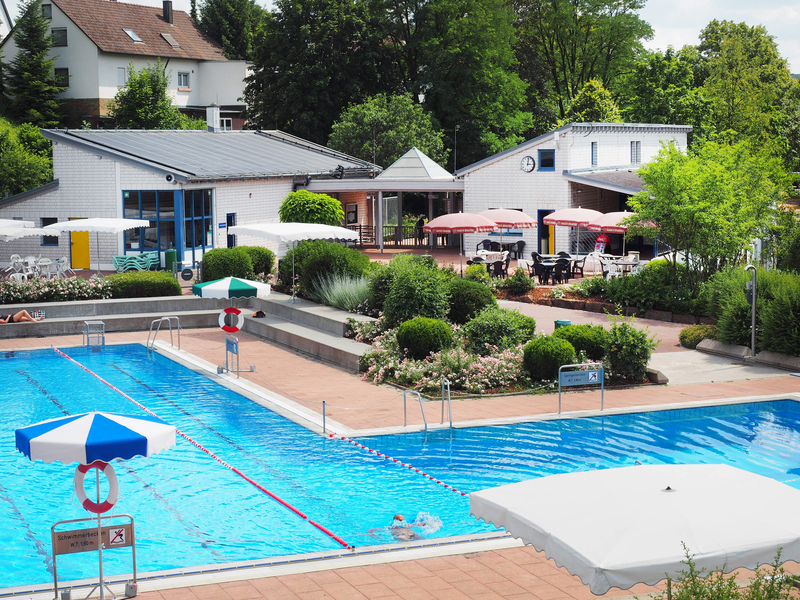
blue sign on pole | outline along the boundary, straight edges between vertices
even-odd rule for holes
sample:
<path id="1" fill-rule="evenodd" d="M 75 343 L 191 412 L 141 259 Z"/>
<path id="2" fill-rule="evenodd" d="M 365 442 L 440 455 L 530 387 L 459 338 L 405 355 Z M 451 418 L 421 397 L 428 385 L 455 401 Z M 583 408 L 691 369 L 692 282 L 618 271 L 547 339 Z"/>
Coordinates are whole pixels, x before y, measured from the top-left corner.
<path id="1" fill-rule="evenodd" d="M 232 340 L 226 337 L 226 351 L 230 353 L 238 355 L 238 341 Z"/>
<path id="2" fill-rule="evenodd" d="M 560 372 L 560 385 L 563 386 L 588 385 L 600 383 L 599 377 L 600 371 L 596 370 L 590 371 L 578 371 Z"/>

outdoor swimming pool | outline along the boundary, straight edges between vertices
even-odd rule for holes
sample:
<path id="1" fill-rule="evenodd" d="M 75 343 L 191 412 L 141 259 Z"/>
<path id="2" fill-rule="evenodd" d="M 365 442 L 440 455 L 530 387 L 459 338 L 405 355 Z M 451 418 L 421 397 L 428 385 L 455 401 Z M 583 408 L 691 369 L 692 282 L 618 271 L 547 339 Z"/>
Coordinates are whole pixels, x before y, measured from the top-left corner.
<path id="1" fill-rule="evenodd" d="M 423 511 L 439 517 L 444 525 L 429 538 L 495 530 L 469 516 L 469 499 L 404 468 L 347 443 L 316 435 L 158 354 L 150 354 L 140 345 L 69 349 L 66 353 L 355 547 L 394 541 L 383 529 L 397 511 L 412 517 Z M 413 465 L 466 492 L 554 473 L 641 463 L 724 462 L 783 481 L 800 478 L 800 404 L 791 400 L 434 432 L 364 438 L 362 443 Z M 153 571 L 326 550 L 340 550 L 342 546 L 179 437 L 176 447 L 153 457 L 114 462 L 121 486 L 117 513 L 131 513 L 136 520 L 138 570 Z M 71 498 L 73 465 L 32 463 L 14 449 L 14 430 L 41 420 L 95 410 L 140 415 L 139 408 L 54 351 L 0 353 L 4 418 L 0 424 L 0 528 L 7 542 L 0 547 L 0 588 L 51 582 L 50 527 L 54 521 L 88 516 Z M 60 581 L 96 576 L 96 552 L 58 557 Z M 118 550 L 104 555 L 107 576 L 130 572 L 130 551 Z"/>

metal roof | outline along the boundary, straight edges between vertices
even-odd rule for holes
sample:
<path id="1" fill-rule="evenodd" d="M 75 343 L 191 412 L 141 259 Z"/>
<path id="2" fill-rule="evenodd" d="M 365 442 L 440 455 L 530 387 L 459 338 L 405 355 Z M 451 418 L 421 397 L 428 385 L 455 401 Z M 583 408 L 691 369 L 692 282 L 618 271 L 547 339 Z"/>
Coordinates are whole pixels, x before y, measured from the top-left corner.
<path id="1" fill-rule="evenodd" d="M 172 173 L 177 179 L 186 181 L 207 180 L 245 179 L 304 175 L 333 175 L 340 166 L 344 169 L 343 174 L 364 174 L 379 170 L 375 165 L 280 132 L 237 131 L 211 132 L 199 130 L 43 130 L 43 134 L 49 139 L 81 147 L 88 151 L 106 155 L 163 173 Z"/>
<path id="2" fill-rule="evenodd" d="M 455 177 L 447 171 L 417 148 L 413 147 L 398 159 L 379 176 L 378 179 L 411 180 L 441 180 L 452 181 Z"/>
<path id="3" fill-rule="evenodd" d="M 640 165 L 631 165 L 609 168 L 576 170 L 563 172 L 564 177 L 569 181 L 585 184 L 595 187 L 628 194 L 635 194 L 643 189 L 643 182 L 637 173 Z"/>

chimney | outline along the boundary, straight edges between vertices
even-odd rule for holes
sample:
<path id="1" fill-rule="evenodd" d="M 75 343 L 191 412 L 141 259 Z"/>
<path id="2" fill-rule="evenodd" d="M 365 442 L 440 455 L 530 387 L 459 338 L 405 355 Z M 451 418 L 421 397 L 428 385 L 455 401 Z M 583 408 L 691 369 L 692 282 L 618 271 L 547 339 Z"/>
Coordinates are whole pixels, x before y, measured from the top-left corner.
<path id="1" fill-rule="evenodd" d="M 206 110 L 207 130 L 210 132 L 217 132 L 221 131 L 220 114 L 220 108 L 213 102 Z"/>
<path id="2" fill-rule="evenodd" d="M 163 17 L 165 21 L 171 25 L 173 24 L 173 15 L 172 0 L 163 0 Z"/>

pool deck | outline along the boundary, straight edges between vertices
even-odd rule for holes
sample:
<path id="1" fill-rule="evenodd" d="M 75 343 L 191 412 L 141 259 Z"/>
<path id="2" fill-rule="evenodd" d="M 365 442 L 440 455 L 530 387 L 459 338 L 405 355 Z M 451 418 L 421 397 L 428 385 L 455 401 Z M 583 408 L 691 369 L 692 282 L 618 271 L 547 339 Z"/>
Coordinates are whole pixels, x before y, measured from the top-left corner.
<path id="1" fill-rule="evenodd" d="M 334 599 L 453 599 L 489 600 L 505 598 L 553 600 L 586 600 L 595 596 L 577 579 L 533 549 L 510 539 L 500 543 L 467 545 L 451 550 L 452 555 L 432 557 L 430 551 L 420 549 L 363 558 L 349 557 L 327 561 L 320 561 L 258 573 L 243 570 L 220 574 L 141 582 L 141 598 L 148 600 L 251 599 L 289 600 Z M 350 435 L 386 428 L 403 431 L 403 398 L 397 389 L 363 382 L 355 375 L 280 346 L 239 333 L 241 364 L 255 364 L 256 373 L 242 373 L 242 379 L 271 393 L 306 413 L 320 417 L 324 399 L 330 430 L 340 426 Z M 605 393 L 605 409 L 692 404 L 724 399 L 800 392 L 800 378 L 776 372 L 760 377 L 680 385 L 650 386 L 610 390 Z M 535 396 L 524 395 L 453 401 L 453 420 L 458 424 L 490 420 L 511 420 L 542 417 L 557 412 L 558 394 Z M 181 341 L 182 350 L 213 366 L 224 361 L 224 335 L 217 328 L 184 330 Z M 82 343 L 80 335 L 45 338 L 0 339 L 0 349 L 15 349 L 76 346 Z M 600 391 L 564 393 L 564 412 L 599 410 Z M 687 352 L 675 347 L 679 328 L 667 323 L 653 322 L 653 330 L 662 341 L 661 352 Z M 106 334 L 107 344 L 144 343 L 147 332 Z M 628 590 L 613 590 L 601 597 L 632 598 L 660 590 L 641 585 Z M 420 429 L 423 420 L 418 405 L 408 402 L 409 429 Z M 432 401 L 426 410 L 429 420 L 438 425 L 441 404 Z M 537 313 L 537 318 L 550 320 L 559 308 Z M 800 574 L 800 566 L 791 562 L 786 569 Z"/>

